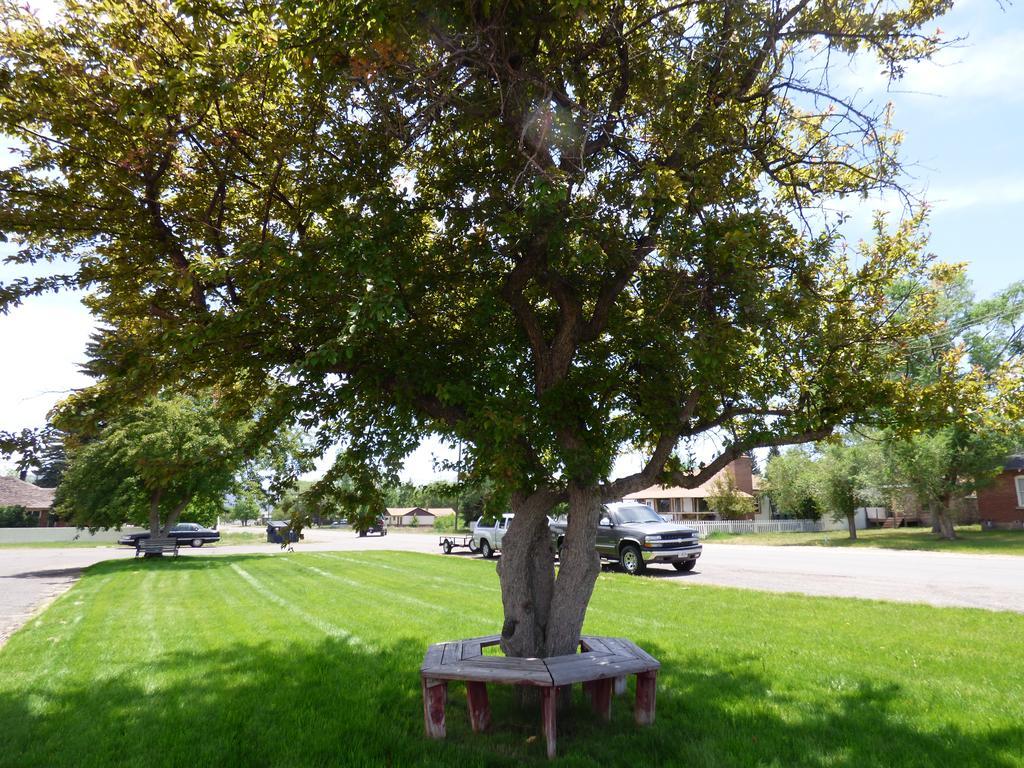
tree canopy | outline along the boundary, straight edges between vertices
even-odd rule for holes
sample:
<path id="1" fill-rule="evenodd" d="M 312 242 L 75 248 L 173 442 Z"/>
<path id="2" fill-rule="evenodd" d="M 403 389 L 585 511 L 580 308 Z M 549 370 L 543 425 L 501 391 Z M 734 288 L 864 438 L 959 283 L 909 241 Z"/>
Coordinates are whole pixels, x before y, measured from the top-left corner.
<path id="1" fill-rule="evenodd" d="M 238 448 L 243 442 L 243 424 L 219 417 L 211 399 L 165 395 L 152 398 L 141 406 L 115 416 L 95 434 L 73 448 L 63 481 L 56 491 L 55 508 L 59 514 L 79 526 L 94 529 L 133 524 L 148 527 L 152 536 L 166 535 L 186 510 L 191 518 L 206 525 L 214 523 L 244 458 Z"/>
<path id="2" fill-rule="evenodd" d="M 64 285 L 88 289 L 90 307 L 105 325 L 97 368 L 121 393 L 213 384 L 259 399 L 269 394 L 343 450 L 326 483 L 348 476 L 368 509 L 405 455 L 430 432 L 465 443 L 465 468 L 509 497 L 516 514 L 501 561 L 506 653 L 536 655 L 574 648 L 599 567 L 593 547 L 600 503 L 659 481 L 696 486 L 750 448 L 819 439 L 858 412 L 901 396 L 902 380 L 888 375 L 903 339 L 921 334 L 916 301 L 893 313 L 892 284 L 920 276 L 923 263 L 913 219 L 850 257 L 821 203 L 898 185 L 898 136 L 883 105 L 858 104 L 834 88 L 830 69 L 855 52 L 877 57 L 894 77 L 942 44 L 926 27 L 950 2 L 626 2 L 422 3 L 413 1 L 149 3 L 142 0 L 69 1 L 56 24 L 44 26 L 6 0 L 7 24 L 0 38 L 0 130 L 23 143 L 22 161 L 0 172 L 0 228 L 18 243 L 16 262 L 65 261 L 70 272 L 15 281 L 0 290 L 3 305 Z M 709 433 L 724 437 L 722 451 L 694 473 L 683 472 L 676 445 Z M 544 514 L 562 501 L 569 504 L 568 532 L 556 581 Z M 613 461 L 624 446 L 646 453 L 643 471 L 613 479 Z"/>

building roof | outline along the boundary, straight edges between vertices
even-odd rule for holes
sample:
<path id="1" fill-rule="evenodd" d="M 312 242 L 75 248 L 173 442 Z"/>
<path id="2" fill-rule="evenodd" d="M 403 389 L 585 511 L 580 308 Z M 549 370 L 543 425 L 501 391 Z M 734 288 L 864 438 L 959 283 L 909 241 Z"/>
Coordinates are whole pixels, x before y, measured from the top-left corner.
<path id="1" fill-rule="evenodd" d="M 417 507 L 386 508 L 387 513 L 392 516 L 405 516 L 412 515 L 420 517 L 421 516 L 436 516 L 437 511 L 431 511 L 423 507 L 415 506 Z"/>
<path id="2" fill-rule="evenodd" d="M 706 498 L 713 494 L 713 485 L 717 476 L 695 488 L 685 488 L 674 486 L 670 487 L 657 485 L 649 487 L 640 491 L 624 496 L 624 500 L 647 499 L 692 498 Z M 735 493 L 752 498 L 752 494 L 737 489 Z"/>
<path id="3" fill-rule="evenodd" d="M 1024 470 L 1024 454 L 1017 454 L 1009 457 L 1004 466 L 1004 470 Z"/>
<path id="4" fill-rule="evenodd" d="M 15 506 L 21 506 L 30 511 L 48 510 L 52 508 L 55 489 L 49 488 L 44 488 L 28 483 L 13 477 L 0 477 L 0 507 Z"/>
<path id="5" fill-rule="evenodd" d="M 456 514 L 455 509 L 448 507 L 442 507 L 438 508 L 428 508 L 428 512 L 433 515 L 439 517 L 448 516 L 452 516 Z"/>

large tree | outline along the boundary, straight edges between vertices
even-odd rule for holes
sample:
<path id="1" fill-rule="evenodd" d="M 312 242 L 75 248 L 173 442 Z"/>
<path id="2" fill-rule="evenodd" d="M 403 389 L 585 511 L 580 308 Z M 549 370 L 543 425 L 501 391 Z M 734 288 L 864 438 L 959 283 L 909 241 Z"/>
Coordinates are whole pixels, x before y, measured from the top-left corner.
<path id="1" fill-rule="evenodd" d="M 821 203 L 894 186 L 899 169 L 885 105 L 853 104 L 830 80 L 831 68 L 856 53 L 877 57 L 895 78 L 907 62 L 932 55 L 941 41 L 923 28 L 950 5 L 944 0 L 911 3 L 772 1 L 436 3 L 388 0 L 367 3 L 99 0 L 71 3 L 49 28 L 5 0 L 6 27 L 0 39 L 0 129 L 22 142 L 23 159 L 0 173 L 0 227 L 18 242 L 17 262 L 66 259 L 70 273 L 12 282 L 0 292 L 5 303 L 67 285 L 90 289 L 89 305 L 105 324 L 102 373 L 125 392 L 217 383 L 260 399 L 269 381 L 281 403 L 344 447 L 326 483 L 348 476 L 367 507 L 407 453 L 428 433 L 463 442 L 465 469 L 492 482 L 516 512 L 499 567 L 505 616 L 501 646 L 511 656 L 563 653 L 574 649 L 599 568 L 594 546 L 600 503 L 657 482 L 699 485 L 748 449 L 819 439 L 852 415 L 888 398 L 899 383 L 888 377 L 897 339 L 919 332 L 915 314 L 893 315 L 889 285 L 921 267 L 911 229 L 899 229 L 850 261 Z M 693 472 L 683 472 L 676 446 L 712 433 L 722 449 Z M 556 578 L 545 513 L 567 502 L 569 527 Z M 642 471 L 613 479 L 614 457 L 627 446 L 647 455 Z"/>
<path id="2" fill-rule="evenodd" d="M 912 429 L 886 430 L 879 437 L 882 450 L 871 484 L 884 502 L 897 507 L 908 493 L 932 516 L 934 528 L 944 539 L 956 538 L 954 524 L 966 497 L 987 485 L 1002 471 L 1006 457 L 1024 444 L 1024 282 L 1011 285 L 986 300 L 977 300 L 961 268 L 954 265 L 936 271 L 933 295 L 937 298 L 930 310 L 934 319 L 930 331 L 908 344 L 903 368 L 922 394 Z"/>
<path id="3" fill-rule="evenodd" d="M 245 424 L 221 417 L 212 399 L 162 394 L 135 408 L 116 414 L 91 433 L 81 435 L 81 442 L 71 450 L 69 464 L 55 498 L 55 510 L 72 523 L 92 529 L 118 527 L 125 524 L 147 526 L 152 537 L 167 537 L 186 509 L 195 520 L 208 524 L 214 523 L 245 457 L 240 448 L 245 442 Z M 75 397 L 63 405 L 68 421 L 75 423 Z"/>

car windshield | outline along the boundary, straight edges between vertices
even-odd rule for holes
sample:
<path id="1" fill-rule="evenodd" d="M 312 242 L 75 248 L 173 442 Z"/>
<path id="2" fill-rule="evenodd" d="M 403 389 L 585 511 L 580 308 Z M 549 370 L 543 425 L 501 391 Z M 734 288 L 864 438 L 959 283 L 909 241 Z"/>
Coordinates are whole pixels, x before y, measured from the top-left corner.
<path id="1" fill-rule="evenodd" d="M 620 524 L 658 522 L 663 522 L 660 516 L 650 507 L 642 505 L 621 507 L 616 510 L 615 516 Z"/>

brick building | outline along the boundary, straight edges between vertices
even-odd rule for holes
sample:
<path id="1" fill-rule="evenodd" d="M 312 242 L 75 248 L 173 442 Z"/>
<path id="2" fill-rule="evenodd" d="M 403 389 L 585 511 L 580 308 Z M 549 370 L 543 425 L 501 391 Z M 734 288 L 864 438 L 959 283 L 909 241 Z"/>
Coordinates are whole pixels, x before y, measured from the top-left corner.
<path id="1" fill-rule="evenodd" d="M 1024 528 L 1024 454 L 1009 457 L 1002 472 L 991 486 L 978 491 L 977 496 L 978 515 L 984 527 L 1007 528 Z"/>

